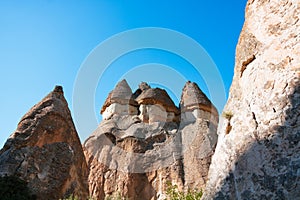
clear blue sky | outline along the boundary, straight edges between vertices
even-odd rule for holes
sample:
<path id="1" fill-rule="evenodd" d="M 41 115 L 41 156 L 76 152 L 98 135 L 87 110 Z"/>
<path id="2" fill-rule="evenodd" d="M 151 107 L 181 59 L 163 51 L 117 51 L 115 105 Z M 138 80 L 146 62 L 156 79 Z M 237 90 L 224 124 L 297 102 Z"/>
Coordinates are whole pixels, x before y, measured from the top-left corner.
<path id="1" fill-rule="evenodd" d="M 72 113 L 72 100 L 74 84 L 81 65 L 90 52 L 100 43 L 106 39 L 120 32 L 135 28 L 150 27 L 159 27 L 171 29 L 182 33 L 194 39 L 208 52 L 218 68 L 222 76 L 227 94 L 232 80 L 236 45 L 244 20 L 244 12 L 246 0 L 218 1 L 162 1 L 158 0 L 148 1 L 134 0 L 128 1 L 124 0 L 115 1 L 107 0 L 92 1 L 54 0 L 34 1 L 0 0 L 0 86 L 1 90 L 0 103 L 0 145 L 2 146 L 11 133 L 15 130 L 20 119 L 34 104 L 38 102 L 57 85 L 62 85 Z M 169 53 L 156 50 L 146 49 L 140 51 L 132 52 L 122 57 L 110 66 L 95 92 L 95 109 L 97 120 L 101 119 L 99 112 L 108 92 L 113 88 L 117 81 L 123 77 L 127 77 L 132 89 L 136 90 L 136 82 L 143 81 L 133 75 L 147 71 L 151 66 L 146 67 L 143 72 L 130 73 L 134 67 L 149 63 L 157 63 L 179 69 L 181 73 L 187 72 L 185 78 L 197 82 L 207 94 L 207 89 L 202 80 L 197 78 L 184 60 Z M 78 132 L 82 140 L 88 137 L 90 130 Z M 225 102 L 214 102 L 221 113 Z M 162 72 L 162 76 L 170 80 L 168 70 Z M 174 101 L 178 103 L 177 98 L 180 94 L 172 94 Z M 122 73 L 118 70 L 118 66 L 124 66 Z M 168 88 L 168 84 L 162 86 Z"/>

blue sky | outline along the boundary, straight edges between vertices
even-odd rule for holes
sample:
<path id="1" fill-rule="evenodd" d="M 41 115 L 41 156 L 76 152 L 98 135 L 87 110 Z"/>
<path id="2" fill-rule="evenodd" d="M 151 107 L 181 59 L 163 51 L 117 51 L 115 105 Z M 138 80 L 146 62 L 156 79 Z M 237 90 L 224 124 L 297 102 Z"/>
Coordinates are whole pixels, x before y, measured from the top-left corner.
<path id="1" fill-rule="evenodd" d="M 2 146 L 11 133 L 15 130 L 20 119 L 34 104 L 38 102 L 57 85 L 62 85 L 70 108 L 73 114 L 73 97 L 74 85 L 81 66 L 92 50 L 108 38 L 114 35 L 127 30 L 146 27 L 159 27 L 174 30 L 183 34 L 198 42 L 210 56 L 216 65 L 222 78 L 227 95 L 232 80 L 234 64 L 235 48 L 244 20 L 244 12 L 246 0 L 218 1 L 161 1 L 157 0 L 149 1 L 134 0 L 112 1 L 108 0 L 90 1 L 57 0 L 31 1 L 0 0 L 0 87 L 1 91 L 0 104 L 0 145 Z M 207 87 L 201 76 L 197 76 L 190 63 L 174 54 L 156 49 L 146 49 L 131 52 L 121 57 L 111 64 L 99 80 L 95 93 L 94 106 L 96 120 L 102 120 L 99 111 L 108 93 L 121 78 L 126 77 L 133 90 L 137 87 L 137 83 L 144 80 L 143 74 L 149 73 L 148 77 L 153 86 L 159 86 L 169 89 L 173 86 L 166 84 L 154 84 L 158 81 L 150 79 L 160 77 L 178 84 L 173 91 L 172 97 L 177 104 L 177 99 L 183 86 L 176 78 L 178 74 L 189 80 L 197 82 L 206 94 L 208 92 Z M 80 136 L 83 141 L 92 131 L 87 129 L 78 131 Z M 226 101 L 213 100 L 220 113 Z M 112 47 L 107 51 L 114 51 L 114 48 L 120 48 L 123 44 Z M 150 75 L 151 71 L 158 76 Z M 98 59 L 103 59 L 100 54 Z M 152 67 L 150 63 L 156 63 Z M 215 77 L 207 77 L 213 80 Z M 75 118 L 76 127 L 78 122 Z"/>

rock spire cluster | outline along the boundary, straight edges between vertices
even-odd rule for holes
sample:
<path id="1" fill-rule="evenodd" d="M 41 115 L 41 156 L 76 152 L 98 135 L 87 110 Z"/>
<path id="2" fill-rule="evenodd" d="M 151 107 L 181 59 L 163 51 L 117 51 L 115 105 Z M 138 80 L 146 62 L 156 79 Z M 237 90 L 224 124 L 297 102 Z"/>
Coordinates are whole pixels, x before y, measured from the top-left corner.
<path id="1" fill-rule="evenodd" d="M 218 112 L 212 103 L 195 83 L 187 82 L 183 89 L 180 102 L 177 107 L 164 89 L 152 88 L 143 81 L 134 93 L 125 80 L 120 81 L 109 94 L 101 110 L 103 120 L 82 146 L 77 133 L 61 86 L 58 86 L 23 116 L 15 131 L 8 139 L 0 152 L 0 182 L 7 180 L 27 184 L 28 194 L 39 200 L 49 199 L 54 200 L 66 198 L 72 195 L 84 200 L 90 197 L 101 200 L 116 194 L 135 200 L 162 200 L 167 198 L 168 183 L 176 184 L 179 191 L 186 192 L 193 189 L 204 190 L 202 200 L 219 199 L 299 199 L 300 194 L 299 168 L 300 164 L 300 78 L 300 3 L 296 0 L 248 0 L 245 23 L 238 42 L 233 80 L 230 90 L 229 99 L 219 120 Z"/>
<path id="2" fill-rule="evenodd" d="M 195 83 L 187 82 L 183 90 L 181 102 L 181 109 L 175 105 L 165 90 L 158 88 L 151 88 L 147 83 L 141 83 L 138 89 L 133 94 L 126 81 L 122 80 L 109 95 L 102 109 L 101 113 L 108 113 L 97 129 L 84 143 L 85 154 L 90 171 L 89 178 L 89 184 L 90 194 L 97 199 L 103 199 L 107 196 L 119 193 L 124 196 L 134 199 L 165 199 L 168 181 L 179 186 L 180 190 L 184 191 L 196 188 L 204 188 L 207 178 L 208 170 L 217 139 L 216 131 L 218 119 L 218 114 L 216 109 Z M 118 101 L 112 101 L 112 94 L 116 94 L 122 84 L 126 90 L 127 95 L 118 95 Z M 125 94 L 119 91 L 118 94 Z M 109 106 L 113 105 L 113 109 Z"/>

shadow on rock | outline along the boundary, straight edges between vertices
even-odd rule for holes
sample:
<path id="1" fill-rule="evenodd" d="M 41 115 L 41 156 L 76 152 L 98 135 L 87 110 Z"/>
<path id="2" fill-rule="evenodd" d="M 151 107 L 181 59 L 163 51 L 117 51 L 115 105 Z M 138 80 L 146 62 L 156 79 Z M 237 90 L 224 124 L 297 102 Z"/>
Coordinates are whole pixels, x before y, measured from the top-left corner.
<path id="1" fill-rule="evenodd" d="M 250 146 L 247 151 L 240 155 L 234 166 L 234 170 L 230 172 L 225 180 L 223 180 L 222 186 L 216 194 L 214 199 L 231 199 L 234 193 L 235 199 L 300 199 L 300 144 L 300 86 L 298 85 L 294 90 L 294 92 L 289 96 L 289 100 L 292 106 L 285 112 L 285 123 L 283 124 L 272 127 L 268 130 L 267 137 L 262 140 L 258 140 L 252 144 Z"/>

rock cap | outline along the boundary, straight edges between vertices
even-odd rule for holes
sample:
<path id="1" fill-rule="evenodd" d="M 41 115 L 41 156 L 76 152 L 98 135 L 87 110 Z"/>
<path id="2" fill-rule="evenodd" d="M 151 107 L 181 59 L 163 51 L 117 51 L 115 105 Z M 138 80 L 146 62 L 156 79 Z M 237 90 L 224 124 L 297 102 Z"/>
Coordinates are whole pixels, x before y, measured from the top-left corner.
<path id="1" fill-rule="evenodd" d="M 158 104 L 162 106 L 166 109 L 167 112 L 173 112 L 176 114 L 180 113 L 179 112 L 178 108 L 176 107 L 174 103 L 171 99 L 168 94 L 164 89 L 156 88 L 151 88 L 143 91 L 136 99 L 136 100 L 138 103 L 139 104 L 148 104 L 153 105 Z"/>
<path id="2" fill-rule="evenodd" d="M 208 98 L 202 91 L 196 83 L 188 81 L 185 85 L 182 92 L 180 104 L 181 112 L 190 111 L 191 111 L 198 108 L 205 111 L 212 113 L 214 115 L 218 116 L 218 111 Z"/>
<path id="3" fill-rule="evenodd" d="M 133 97 L 132 91 L 130 87 L 125 79 L 121 80 L 116 86 L 109 94 L 103 106 L 102 105 L 101 114 L 105 111 L 105 109 L 108 107 L 112 104 L 114 103 L 118 103 L 123 105 L 127 105 L 127 104 L 135 106 L 137 106 L 137 104 Z"/>

